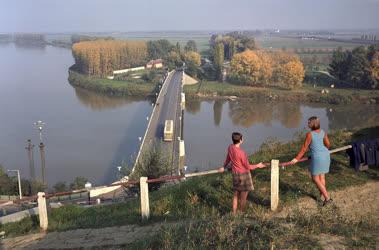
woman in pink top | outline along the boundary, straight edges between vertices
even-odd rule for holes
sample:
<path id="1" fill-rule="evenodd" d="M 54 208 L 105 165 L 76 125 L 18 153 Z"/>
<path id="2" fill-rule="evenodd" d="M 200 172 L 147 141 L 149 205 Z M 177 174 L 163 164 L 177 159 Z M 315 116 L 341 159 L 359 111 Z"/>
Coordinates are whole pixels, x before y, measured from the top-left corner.
<path id="1" fill-rule="evenodd" d="M 250 171 L 257 168 L 263 168 L 264 164 L 261 163 L 254 165 L 249 164 L 248 160 L 247 155 L 240 147 L 243 141 L 242 134 L 235 132 L 232 135 L 232 139 L 233 143 L 228 148 L 227 156 L 223 167 L 219 168 L 219 172 L 223 172 L 230 162 L 231 166 L 233 178 L 233 188 L 234 194 L 232 206 L 234 216 L 237 212 L 238 202 L 239 199 L 240 205 L 240 211 L 243 212 L 245 211 L 245 206 L 248 192 L 254 189 L 251 176 Z"/>

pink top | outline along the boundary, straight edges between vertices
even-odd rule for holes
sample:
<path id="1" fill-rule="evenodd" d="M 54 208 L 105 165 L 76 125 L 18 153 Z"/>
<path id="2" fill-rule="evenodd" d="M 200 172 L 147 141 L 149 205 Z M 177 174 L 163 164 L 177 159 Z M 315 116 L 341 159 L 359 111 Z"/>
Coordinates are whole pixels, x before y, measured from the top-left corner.
<path id="1" fill-rule="evenodd" d="M 254 166 L 249 164 L 248 160 L 247 155 L 241 148 L 236 146 L 232 143 L 228 148 L 227 156 L 225 161 L 224 164 L 224 169 L 231 161 L 232 168 L 232 172 L 235 173 L 246 173 L 250 171 L 250 170 L 254 168 Z"/>

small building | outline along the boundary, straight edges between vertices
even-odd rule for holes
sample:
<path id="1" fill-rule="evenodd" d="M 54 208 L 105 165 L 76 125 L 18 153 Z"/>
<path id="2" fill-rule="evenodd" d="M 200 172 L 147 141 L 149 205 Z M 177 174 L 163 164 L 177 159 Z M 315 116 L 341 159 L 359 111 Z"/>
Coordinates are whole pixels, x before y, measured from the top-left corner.
<path id="1" fill-rule="evenodd" d="M 150 60 L 146 65 L 146 69 L 150 69 L 155 68 L 155 69 L 162 68 L 163 66 L 163 60 L 161 59 L 157 59 L 155 60 Z"/>

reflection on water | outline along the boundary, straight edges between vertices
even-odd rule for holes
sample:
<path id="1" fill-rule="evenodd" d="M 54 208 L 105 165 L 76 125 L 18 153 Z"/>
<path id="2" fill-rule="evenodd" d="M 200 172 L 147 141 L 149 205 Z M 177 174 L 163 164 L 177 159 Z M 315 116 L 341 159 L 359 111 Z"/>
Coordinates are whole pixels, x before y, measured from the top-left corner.
<path id="1" fill-rule="evenodd" d="M 192 99 L 188 99 L 187 101 L 186 99 L 185 107 L 186 111 L 192 114 L 195 114 L 199 112 L 201 107 L 201 102 L 198 100 Z"/>
<path id="2" fill-rule="evenodd" d="M 74 62 L 71 51 L 67 49 L 48 46 L 42 50 L 39 46 L 18 47 L 14 43 L 0 46 L 0 119 L 0 164 L 9 169 L 20 169 L 23 178 L 28 178 L 29 164 L 25 148 L 27 139 L 31 139 L 33 144 L 38 145 L 39 141 L 38 132 L 32 124 L 40 119 L 46 123 L 43 134 L 46 156 L 46 171 L 48 183 L 52 185 L 59 181 L 71 182 L 77 176 L 84 176 L 93 184 L 106 184 L 114 180 L 116 176 L 117 166 L 124 162 L 129 162 L 138 149 L 138 137 L 143 136 L 147 125 L 146 116 L 151 113 L 152 107 L 147 101 L 136 98 L 115 98 L 73 88 L 68 82 L 68 69 Z M 41 177 L 41 166 L 38 148 L 35 147 L 34 156 L 37 179 Z"/>
<path id="3" fill-rule="evenodd" d="M 186 160 L 190 170 L 199 169 L 205 169 L 219 166 L 223 162 L 227 145 L 231 143 L 230 136 L 233 131 L 239 131 L 244 134 L 245 140 L 243 147 L 250 153 L 258 149 L 261 144 L 271 136 L 280 140 L 288 141 L 298 132 L 302 132 L 307 125 L 307 119 L 311 116 L 316 116 L 320 117 L 322 128 L 328 131 L 345 128 L 348 129 L 371 126 L 379 124 L 379 105 L 346 105 L 340 106 L 324 104 L 277 103 L 270 102 L 242 100 L 234 101 L 216 100 L 211 102 L 207 101 L 201 101 L 197 99 L 188 99 L 186 102 L 185 125 Z"/>
<path id="4" fill-rule="evenodd" d="M 255 103 L 247 101 L 234 101 L 229 103 L 229 115 L 234 125 L 243 127 L 247 128 L 253 126 L 254 124 L 261 123 L 265 124 L 267 126 L 271 125 L 271 122 L 273 118 L 273 111 L 274 109 L 272 104 L 264 102 L 259 103 Z"/>
<path id="5" fill-rule="evenodd" d="M 80 88 L 75 88 L 75 92 L 76 96 L 81 103 L 90 108 L 93 110 L 98 111 L 117 108 L 131 103 L 137 101 L 142 101 L 146 99 L 142 97 L 120 97 L 108 96 L 104 94 L 95 93 L 95 92 Z"/>
<path id="6" fill-rule="evenodd" d="M 379 105 L 341 105 L 337 106 L 332 106 L 326 109 L 331 129 L 347 129 L 357 127 L 370 127 L 378 124 L 379 118 Z"/>
<path id="7" fill-rule="evenodd" d="M 222 111 L 223 105 L 225 102 L 225 100 L 219 99 L 215 101 L 213 106 L 214 116 L 214 123 L 217 127 L 221 125 L 220 124 L 222 117 Z"/>

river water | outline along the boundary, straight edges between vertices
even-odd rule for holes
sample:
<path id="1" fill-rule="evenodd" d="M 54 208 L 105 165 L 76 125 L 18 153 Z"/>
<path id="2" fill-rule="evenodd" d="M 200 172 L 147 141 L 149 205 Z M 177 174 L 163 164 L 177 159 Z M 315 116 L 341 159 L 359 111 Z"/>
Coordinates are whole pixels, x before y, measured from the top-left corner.
<path id="1" fill-rule="evenodd" d="M 36 146 L 39 142 L 39 135 L 33 123 L 40 119 L 46 123 L 43 133 L 43 140 L 46 145 L 46 171 L 48 183 L 52 185 L 59 181 L 71 182 L 75 176 L 84 176 L 95 184 L 105 184 L 117 179 L 117 166 L 125 162 L 131 162 L 139 146 L 138 137 L 143 136 L 147 123 L 146 116 L 150 115 L 152 108 L 149 101 L 137 98 L 118 98 L 99 95 L 85 90 L 73 88 L 68 82 L 68 67 L 74 63 L 70 50 L 56 47 L 18 47 L 13 44 L 0 44 L 0 164 L 6 169 L 20 169 L 22 177 L 29 178 L 29 171 L 27 153 L 25 149 L 27 139 L 31 139 Z M 237 101 L 233 102 L 223 101 L 195 101 L 187 100 L 185 115 L 184 133 L 186 146 L 186 162 L 190 170 L 202 170 L 220 165 L 224 160 L 226 148 L 230 142 L 230 136 L 233 131 L 239 131 L 244 134 L 245 142 L 243 146 L 249 153 L 255 151 L 267 138 L 274 137 L 280 140 L 289 140 L 298 132 L 303 130 L 309 116 L 316 115 L 320 117 L 323 128 L 328 131 L 335 129 L 356 127 L 379 124 L 379 105 L 349 105 L 339 106 L 284 103 L 276 104 L 261 102 Z M 34 148 L 36 175 L 41 175 L 38 147 Z"/>

